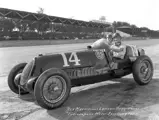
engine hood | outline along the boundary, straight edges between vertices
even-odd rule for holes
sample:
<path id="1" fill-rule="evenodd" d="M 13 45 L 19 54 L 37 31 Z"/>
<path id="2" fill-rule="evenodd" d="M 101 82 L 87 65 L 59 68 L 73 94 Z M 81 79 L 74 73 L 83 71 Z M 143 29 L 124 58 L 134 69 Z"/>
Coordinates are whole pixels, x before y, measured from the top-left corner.
<path id="1" fill-rule="evenodd" d="M 35 57 L 36 65 L 35 63 L 34 75 L 38 75 L 45 71 L 46 70 L 53 67 L 56 68 L 62 68 L 63 66 L 63 62 L 62 58 L 60 54 L 53 54 L 47 55 L 49 54 L 42 54 L 44 55 L 41 54 L 37 57 Z"/>

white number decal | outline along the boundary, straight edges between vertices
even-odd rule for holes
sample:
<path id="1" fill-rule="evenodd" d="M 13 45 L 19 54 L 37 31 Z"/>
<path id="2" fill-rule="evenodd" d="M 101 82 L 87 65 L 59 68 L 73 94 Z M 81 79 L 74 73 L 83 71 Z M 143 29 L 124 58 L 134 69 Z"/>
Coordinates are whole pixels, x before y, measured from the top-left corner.
<path id="1" fill-rule="evenodd" d="M 80 60 L 78 58 L 76 53 L 74 52 L 73 51 L 69 59 L 69 62 L 75 62 L 75 65 L 80 65 L 79 62 Z"/>
<path id="2" fill-rule="evenodd" d="M 68 67 L 69 66 L 68 61 L 70 62 L 74 62 L 75 64 L 73 65 L 77 65 L 76 66 L 81 64 L 79 63 L 80 61 L 77 56 L 76 52 L 72 52 L 68 60 L 67 59 L 66 55 L 64 54 L 66 53 L 61 53 L 62 57 L 63 57 L 64 63 L 63 67 Z"/>
<path id="3" fill-rule="evenodd" d="M 64 63 L 63 67 L 68 67 L 69 66 L 65 53 L 61 53 L 61 54 L 63 58 Z"/>

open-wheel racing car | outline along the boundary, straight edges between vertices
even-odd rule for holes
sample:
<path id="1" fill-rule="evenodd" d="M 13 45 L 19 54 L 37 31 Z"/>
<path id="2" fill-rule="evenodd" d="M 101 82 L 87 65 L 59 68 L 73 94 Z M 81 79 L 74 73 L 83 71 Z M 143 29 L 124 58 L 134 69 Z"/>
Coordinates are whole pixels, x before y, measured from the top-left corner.
<path id="1" fill-rule="evenodd" d="M 9 74 L 8 79 L 8 84 L 10 88 L 14 93 L 22 95 L 30 93 L 34 93 L 34 96 L 38 104 L 42 107 L 47 109 L 51 109 L 59 107 L 68 99 L 70 93 L 71 87 L 83 85 L 90 84 L 103 81 L 108 80 L 115 78 L 120 78 L 127 75 L 132 73 L 135 81 L 140 85 L 145 85 L 149 83 L 152 79 L 153 75 L 153 64 L 151 60 L 145 53 L 144 49 L 140 48 L 137 48 L 137 55 L 135 56 L 133 55 L 133 51 L 131 46 L 127 45 L 126 50 L 125 59 L 119 59 L 113 58 L 111 52 L 107 49 L 95 49 L 88 47 L 87 49 L 76 51 L 59 53 L 49 54 L 40 54 L 28 63 L 21 63 L 12 68 Z"/>

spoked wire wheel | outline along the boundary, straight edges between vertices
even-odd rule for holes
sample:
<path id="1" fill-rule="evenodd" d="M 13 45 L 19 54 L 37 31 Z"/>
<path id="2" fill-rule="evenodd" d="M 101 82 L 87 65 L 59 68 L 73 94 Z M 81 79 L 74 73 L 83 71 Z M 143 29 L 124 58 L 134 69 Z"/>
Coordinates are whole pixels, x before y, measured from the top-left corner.
<path id="1" fill-rule="evenodd" d="M 35 84 L 34 91 L 34 95 L 38 104 L 42 107 L 48 109 L 53 109 L 58 107 L 62 105 L 68 98 L 70 93 L 71 87 L 71 81 L 67 74 L 66 75 L 65 71 L 55 68 L 50 68 L 42 73 L 37 80 Z"/>
<path id="2" fill-rule="evenodd" d="M 66 92 L 67 87 L 66 84 L 66 83 L 63 77 L 56 75 L 55 76 L 51 76 L 45 83 L 43 89 L 43 95 L 46 100 L 51 103 L 56 103 L 61 100 L 64 96 Z"/>
<path id="3" fill-rule="evenodd" d="M 134 80 L 140 85 L 145 85 L 149 83 L 152 79 L 154 71 L 153 64 L 151 60 L 148 56 L 144 55 L 143 56 L 139 56 L 135 62 L 134 63 L 132 69 Z"/>

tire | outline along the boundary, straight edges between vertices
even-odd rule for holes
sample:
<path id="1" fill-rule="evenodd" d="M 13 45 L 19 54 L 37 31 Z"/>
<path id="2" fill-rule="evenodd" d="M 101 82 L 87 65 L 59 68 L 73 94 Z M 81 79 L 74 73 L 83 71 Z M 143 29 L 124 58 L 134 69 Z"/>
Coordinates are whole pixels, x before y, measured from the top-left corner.
<path id="1" fill-rule="evenodd" d="M 16 76 L 17 75 L 22 72 L 22 71 L 26 65 L 28 63 L 21 63 L 19 64 L 18 64 L 12 68 L 8 76 L 8 85 L 9 87 L 14 93 L 19 94 L 19 93 L 18 84 L 17 86 L 14 80 Z M 30 93 L 28 92 L 27 92 L 22 89 L 21 88 L 20 93 L 22 95 Z"/>
<path id="2" fill-rule="evenodd" d="M 37 102 L 40 106 L 46 109 L 53 109 L 61 106 L 68 98 L 70 93 L 71 87 L 71 82 L 67 74 L 62 70 L 54 68 L 50 68 L 52 69 L 49 69 L 43 72 L 39 77 L 35 84 L 34 91 L 34 95 Z M 58 79 L 61 83 L 62 89 L 61 87 L 62 92 L 60 93 L 60 97 L 56 98 L 61 100 L 52 100 L 52 101 L 47 99 L 46 95 L 48 94 L 52 95 L 51 98 L 53 98 L 52 96 L 56 95 L 55 94 L 54 90 L 50 91 L 52 92 L 53 91 L 54 93 L 50 93 L 49 88 L 50 87 L 55 84 L 51 81 L 52 79 L 50 78 L 56 78 L 56 82 Z M 46 88 L 47 85 L 48 88 L 45 91 L 44 88 Z M 55 86 L 51 88 L 51 89 L 55 89 Z M 57 90 L 59 87 L 58 85 L 58 87 Z"/>
<path id="3" fill-rule="evenodd" d="M 136 82 L 137 83 L 140 85 L 145 85 L 149 83 L 152 79 L 154 71 L 153 64 L 151 60 L 148 56 L 144 55 L 141 56 L 140 55 L 134 63 L 133 62 L 132 71 L 134 79 Z M 146 74 L 145 78 L 143 78 L 145 74 Z"/>

